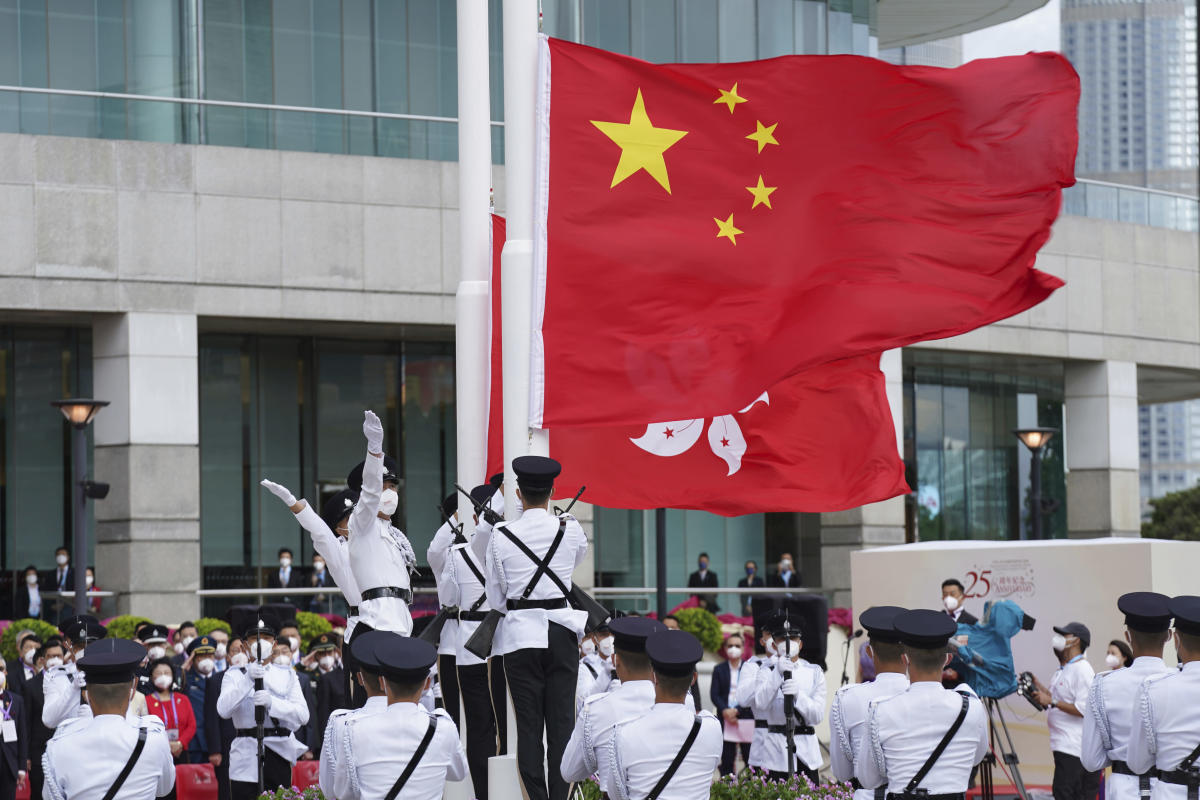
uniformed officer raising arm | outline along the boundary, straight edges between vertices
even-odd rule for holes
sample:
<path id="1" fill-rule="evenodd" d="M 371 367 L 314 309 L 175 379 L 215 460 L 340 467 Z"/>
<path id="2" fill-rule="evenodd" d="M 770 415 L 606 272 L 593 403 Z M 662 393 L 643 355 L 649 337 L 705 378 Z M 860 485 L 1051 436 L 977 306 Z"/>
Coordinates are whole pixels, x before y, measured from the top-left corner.
<path id="1" fill-rule="evenodd" d="M 1154 592 L 1133 592 L 1118 598 L 1118 609 L 1125 614 L 1126 636 L 1135 658 L 1131 667 L 1097 675 L 1091 685 L 1083 723 L 1081 761 L 1085 770 L 1098 771 L 1111 764 L 1114 775 L 1106 785 L 1105 795 L 1112 800 L 1148 800 L 1158 777 L 1150 772 L 1137 775 L 1127 765 L 1127 753 L 1134 716 L 1134 701 L 1136 693 L 1146 679 L 1169 673 L 1161 656 L 1169 634 L 1171 619 L 1168 597 Z"/>
<path id="2" fill-rule="evenodd" d="M 408 800 L 435 800 L 442 797 L 446 780 L 460 781 L 467 775 L 466 758 L 454 723 L 442 708 L 432 712 L 421 707 L 418 701 L 432 679 L 429 673 L 436 659 L 436 649 L 424 640 L 397 636 L 372 641 L 372 659 L 377 662 L 381 676 L 373 678 L 386 694 L 388 707 L 381 713 L 348 717 L 344 726 L 346 761 L 349 773 L 349 786 L 347 792 L 338 795 L 338 800 L 375 800 L 386 797 Z"/>
<path id="3" fill-rule="evenodd" d="M 74 718 L 63 725 L 47 746 L 43 761 L 45 776 L 43 800 L 150 800 L 170 794 L 175 782 L 175 768 L 163 723 L 155 717 L 144 718 L 137 726 L 125 718 L 135 683 L 135 670 L 145 657 L 145 649 L 126 639 L 105 639 L 89 646 L 77 666 L 86 678 L 85 696 L 90 707 L 91 717 Z"/>
<path id="4" fill-rule="evenodd" d="M 854 760 L 856 777 L 865 789 L 887 786 L 889 800 L 963 800 L 973 768 L 988 752 L 988 719 L 982 703 L 966 685 L 955 691 L 942 688 L 942 670 L 948 662 L 947 644 L 958 628 L 952 618 L 940 611 L 912 610 L 897 614 L 892 623 L 900 639 L 910 679 L 909 689 L 891 697 L 874 701 L 869 708 L 866 728 Z"/>
<path id="5" fill-rule="evenodd" d="M 615 649 L 613 659 L 620 684 L 610 692 L 589 696 L 581 709 L 562 760 L 562 778 L 576 783 L 598 773 L 600 791 L 611 792 L 612 745 L 615 729 L 620 724 L 642 716 L 652 708 L 655 702 L 655 690 L 651 665 L 645 649 L 647 638 L 667 628 L 653 619 L 641 617 L 622 617 L 611 621 L 609 626 L 614 638 Z"/>
<path id="6" fill-rule="evenodd" d="M 1180 596 L 1170 600 L 1169 608 L 1175 619 L 1174 644 L 1183 669 L 1165 675 L 1148 678 L 1142 684 L 1134 702 L 1134 722 L 1127 757 L 1128 767 L 1138 774 L 1157 768 L 1160 776 L 1153 793 L 1154 800 L 1196 800 L 1200 795 L 1200 596 Z"/>
<path id="7" fill-rule="evenodd" d="M 486 543 L 485 579 L 489 604 L 505 613 L 495 636 L 493 652 L 504 656 L 504 667 L 516 716 L 518 768 L 528 800 L 566 800 L 567 785 L 559 773 L 564 751 L 571 735 L 578 664 L 578 646 L 588 614 L 571 608 L 565 595 L 571 589 L 572 573 L 586 556 L 587 542 L 583 529 L 571 515 L 551 516 L 548 506 L 561 465 L 552 459 L 538 456 L 521 456 L 512 461 L 523 511 L 517 521 L 497 525 Z M 547 761 L 549 774 L 543 771 Z"/>
<path id="8" fill-rule="evenodd" d="M 654 705 L 648 712 L 618 727 L 615 733 L 610 797 L 616 800 L 691 800 L 708 795 L 714 771 L 720 760 L 723 744 L 720 721 L 708 711 L 694 713 L 686 702 L 696 678 L 695 666 L 703 658 L 703 648 L 692 634 L 677 630 L 664 630 L 649 636 L 644 647 L 652 666 L 655 695 Z"/>
<path id="9" fill-rule="evenodd" d="M 869 635 L 867 650 L 876 670 L 876 679 L 870 683 L 850 684 L 837 691 L 830 712 L 830 755 L 832 772 L 839 781 L 850 782 L 855 786 L 855 800 L 882 800 L 886 790 L 882 785 L 872 791 L 860 787 L 855 777 L 854 760 L 866 731 L 866 724 L 870 705 L 873 701 L 893 696 L 907 690 L 909 685 L 900 637 L 893 624 L 896 617 L 906 609 L 892 606 L 881 606 L 867 609 L 860 616 L 860 623 Z"/>
<path id="10" fill-rule="evenodd" d="M 761 767 L 767 769 L 770 777 L 775 780 L 789 777 L 789 766 L 802 773 L 815 785 L 819 780 L 817 772 L 822 762 L 819 744 L 813 727 L 824 719 L 826 691 L 824 674 L 820 667 L 809 663 L 800 656 L 803 642 L 799 618 L 784 610 L 774 617 L 770 624 L 777 654 L 766 668 L 760 668 L 756 676 L 754 705 L 766 716 L 768 726 L 761 740 L 763 755 Z M 788 723 L 786 710 L 791 696 L 792 711 L 791 734 L 796 756 L 789 761 Z"/>
<path id="11" fill-rule="evenodd" d="M 75 660 L 46 671 L 44 682 L 45 701 L 42 710 L 42 725 L 53 730 L 72 718 L 92 716 L 89 707 L 82 699 L 81 691 L 86 683 L 84 674 L 78 669 Z M 104 639 L 108 631 L 91 615 L 79 615 L 63 622 L 62 629 L 69 648 L 75 658 L 85 654 L 87 646 Z M 143 659 L 146 651 L 142 649 Z"/>

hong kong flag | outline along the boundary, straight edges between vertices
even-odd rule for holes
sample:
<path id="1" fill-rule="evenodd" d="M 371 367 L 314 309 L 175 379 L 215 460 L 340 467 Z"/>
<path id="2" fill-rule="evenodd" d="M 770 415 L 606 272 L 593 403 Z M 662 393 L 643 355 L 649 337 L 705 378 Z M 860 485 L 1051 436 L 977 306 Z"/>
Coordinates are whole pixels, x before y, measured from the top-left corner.
<path id="1" fill-rule="evenodd" d="M 728 516 L 769 511 L 832 511 L 855 507 L 908 492 L 877 354 L 856 357 L 818 366 L 785 379 L 744 407 L 713 417 L 628 426 L 553 428 L 549 431 L 550 455 L 564 463 L 564 471 L 555 484 L 559 497 L 572 495 L 586 484 L 586 501 L 607 507 L 635 509 L 666 507 L 705 510 Z M 500 317 L 500 252 L 505 236 L 504 219 L 493 217 L 490 413 L 487 475 L 503 471 Z"/>
<path id="2" fill-rule="evenodd" d="M 893 65 L 857 56 L 792 56 L 739 64 L 656 65 L 572 43 L 543 38 L 541 67 L 530 425 L 537 427 L 636 424 L 647 419 L 717 418 L 746 407 L 768 387 L 818 364 L 962 333 L 1027 310 L 1063 284 L 1032 266 L 1060 209 L 1061 189 L 1073 183 L 1079 79 L 1064 57 L 1051 53 L 975 61 L 954 70 Z"/>

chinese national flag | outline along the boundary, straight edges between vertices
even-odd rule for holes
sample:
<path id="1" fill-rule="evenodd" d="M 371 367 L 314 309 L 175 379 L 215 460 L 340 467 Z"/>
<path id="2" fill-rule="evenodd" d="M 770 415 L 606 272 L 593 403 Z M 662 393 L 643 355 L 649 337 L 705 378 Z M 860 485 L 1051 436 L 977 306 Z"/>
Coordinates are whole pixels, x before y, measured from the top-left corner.
<path id="1" fill-rule="evenodd" d="M 792 56 L 739 64 L 658 65 L 564 41 L 543 38 L 539 124 L 531 415 L 532 427 L 636 424 L 647 420 L 718 416 L 746 406 L 768 386 L 819 364 L 964 332 L 1027 310 L 1063 284 L 1032 266 L 1059 210 L 1061 189 L 1073 183 L 1079 79 L 1065 58 L 1051 53 L 975 61 L 957 69 L 899 66 L 857 56 Z"/>
<path id="2" fill-rule="evenodd" d="M 550 455 L 563 463 L 564 471 L 556 483 L 556 496 L 567 497 L 586 484 L 585 501 L 608 507 L 635 509 L 666 507 L 704 510 L 728 516 L 773 511 L 839 511 L 908 492 L 878 354 L 864 355 L 815 367 L 790 377 L 760 395 L 749 407 L 714 417 L 655 424 L 588 428 L 551 428 Z M 487 475 L 503 472 L 500 313 L 500 251 L 505 237 L 504 220 L 493 216 L 493 255 L 488 460 Z"/>

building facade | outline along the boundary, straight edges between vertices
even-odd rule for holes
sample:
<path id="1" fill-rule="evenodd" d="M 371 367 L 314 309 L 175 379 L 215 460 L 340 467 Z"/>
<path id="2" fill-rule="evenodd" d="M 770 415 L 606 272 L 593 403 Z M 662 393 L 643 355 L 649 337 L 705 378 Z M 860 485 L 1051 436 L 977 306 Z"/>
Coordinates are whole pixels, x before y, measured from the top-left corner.
<path id="1" fill-rule="evenodd" d="M 398 522 L 422 555 L 439 522 L 435 506 L 455 477 L 453 322 L 458 272 L 455 5 L 454 1 L 55 0 L 33 3 L 0 0 L 0 241 L 0 412 L 0 603 L 12 597 L 14 570 L 51 565 L 54 547 L 70 538 L 68 433 L 48 401 L 80 393 L 111 401 L 92 426 L 92 473 L 113 486 L 108 499 L 93 503 L 97 584 L 118 594 L 113 608 L 176 621 L 198 613 L 197 590 L 257 586 L 284 545 L 306 564 L 312 549 L 288 512 L 257 485 L 266 476 L 315 501 L 338 488 L 361 455 L 361 409 L 378 410 L 403 474 Z M 1105 185 L 1076 186 L 1038 266 L 1068 280 L 1067 287 L 1024 315 L 967 335 L 886 354 L 883 363 L 913 496 L 834 514 L 783 512 L 727 519 L 696 512 L 669 512 L 669 581 L 681 586 L 703 550 L 727 586 L 753 558 L 763 571 L 784 552 L 792 552 L 806 581 L 847 602 L 851 550 L 921 538 L 1019 538 L 1025 534 L 1029 458 L 1010 429 L 1037 423 L 1062 429 L 1046 456 L 1045 495 L 1059 502 L 1045 526 L 1053 536 L 1137 535 L 1137 404 L 1200 395 L 1200 274 L 1190 198 L 1140 191 L 1141 203 L 1110 203 Z M 912 16 L 891 39 L 874 3 L 863 0 L 565 0 L 544 3 L 546 32 L 654 60 L 744 60 L 793 53 L 877 53 L 881 44 L 913 42 Z M 654 576 L 652 513 L 594 508 L 591 577 L 605 585 L 647 586 Z M 492 1 L 492 117 L 501 121 L 499 2 Z M 493 140 L 495 198 L 504 213 L 503 147 L 498 125 Z M 922 10 L 920 0 L 893 0 L 897 9 Z"/>

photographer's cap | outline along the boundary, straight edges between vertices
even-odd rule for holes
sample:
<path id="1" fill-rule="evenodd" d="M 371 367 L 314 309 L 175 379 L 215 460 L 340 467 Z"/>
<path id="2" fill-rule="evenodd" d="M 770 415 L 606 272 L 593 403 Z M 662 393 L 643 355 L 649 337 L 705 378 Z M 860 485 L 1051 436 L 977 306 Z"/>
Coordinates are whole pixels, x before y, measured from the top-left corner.
<path id="1" fill-rule="evenodd" d="M 1079 622 L 1072 622 L 1060 627 L 1056 626 L 1052 628 L 1054 632 L 1064 636 L 1075 636 L 1080 639 L 1082 645 L 1085 650 L 1090 646 L 1091 637 L 1090 630 L 1083 624 Z"/>

